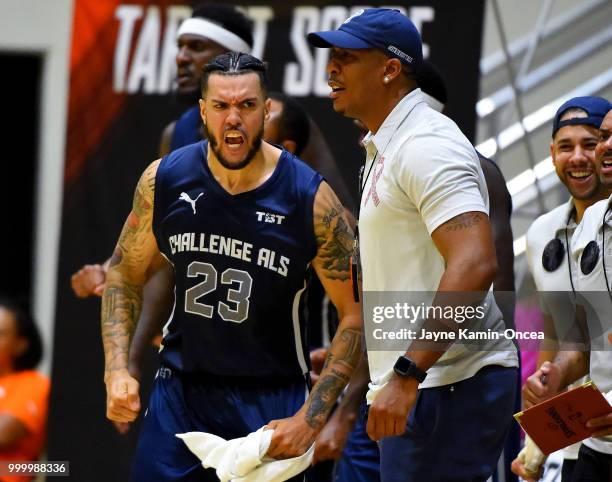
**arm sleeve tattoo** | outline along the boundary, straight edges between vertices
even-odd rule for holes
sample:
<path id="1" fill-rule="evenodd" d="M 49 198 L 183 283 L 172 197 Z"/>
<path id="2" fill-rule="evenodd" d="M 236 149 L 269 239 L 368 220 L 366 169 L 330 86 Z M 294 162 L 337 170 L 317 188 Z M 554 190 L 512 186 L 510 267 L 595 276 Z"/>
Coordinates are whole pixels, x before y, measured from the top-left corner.
<path id="1" fill-rule="evenodd" d="M 102 301 L 101 325 L 105 357 L 105 372 L 127 367 L 129 346 L 142 306 L 142 287 L 145 281 L 147 267 L 157 249 L 151 228 L 153 209 L 153 198 L 156 172 L 160 161 L 156 161 L 147 168 L 141 177 L 136 188 L 132 208 L 124 225 L 118 242 L 110 261 L 105 292 Z"/>

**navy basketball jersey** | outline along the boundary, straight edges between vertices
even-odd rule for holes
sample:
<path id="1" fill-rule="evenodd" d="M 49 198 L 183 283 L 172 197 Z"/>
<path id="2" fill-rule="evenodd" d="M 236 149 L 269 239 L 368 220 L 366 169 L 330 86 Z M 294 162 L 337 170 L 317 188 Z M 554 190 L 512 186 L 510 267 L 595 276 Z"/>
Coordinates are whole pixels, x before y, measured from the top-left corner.
<path id="1" fill-rule="evenodd" d="M 207 164 L 207 141 L 201 141 L 176 150 L 161 160 L 156 176 L 153 227 L 159 249 L 175 267 L 175 307 L 164 332 L 162 360 L 171 367 L 187 372 L 205 372 L 213 375 L 269 377 L 302 375 L 307 371 L 305 329 L 300 319 L 299 301 L 305 287 L 305 272 L 317 249 L 313 224 L 314 197 L 322 179 L 320 175 L 287 151 L 283 151 L 272 175 L 256 189 L 235 195 L 229 194 L 214 178 Z"/>
<path id="2" fill-rule="evenodd" d="M 201 123 L 201 119 L 199 107 L 196 106 L 189 109 L 182 114 L 176 122 L 174 128 L 170 145 L 170 151 L 174 150 L 192 143 L 198 142 L 203 138 L 200 129 Z"/>

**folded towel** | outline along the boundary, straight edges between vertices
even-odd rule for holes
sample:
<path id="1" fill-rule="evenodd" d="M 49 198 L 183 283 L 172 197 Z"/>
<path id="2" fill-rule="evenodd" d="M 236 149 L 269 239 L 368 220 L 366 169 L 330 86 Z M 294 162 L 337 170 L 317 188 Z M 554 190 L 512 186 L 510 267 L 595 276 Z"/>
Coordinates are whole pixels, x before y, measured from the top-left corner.
<path id="1" fill-rule="evenodd" d="M 263 427 L 245 437 L 227 440 L 212 434 L 200 432 L 192 432 L 175 435 L 183 440 L 191 452 L 201 460 L 204 468 L 214 467 L 221 482 L 282 482 L 306 470 L 311 463 L 314 453 L 314 443 L 304 455 L 288 459 L 278 460 L 266 456 L 271 441 L 273 430 L 267 430 Z"/>

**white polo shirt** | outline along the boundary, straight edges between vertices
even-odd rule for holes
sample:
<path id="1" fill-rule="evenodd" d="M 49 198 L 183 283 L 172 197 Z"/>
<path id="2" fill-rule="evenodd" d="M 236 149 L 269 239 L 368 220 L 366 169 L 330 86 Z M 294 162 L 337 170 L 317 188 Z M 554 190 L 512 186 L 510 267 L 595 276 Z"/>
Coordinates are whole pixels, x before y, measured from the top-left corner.
<path id="1" fill-rule="evenodd" d="M 529 268 L 539 294 L 539 299 L 542 312 L 552 318 L 558 338 L 562 340 L 570 330 L 575 321 L 575 306 L 573 299 L 571 280 L 575 280 L 577 275 L 575 263 L 568 263 L 568 241 L 571 246 L 571 240 L 577 226 L 573 214 L 575 206 L 571 197 L 568 201 L 536 219 L 529 228 L 526 235 L 526 256 Z M 543 265 L 543 253 L 548 243 L 556 238 L 560 240 L 564 249 L 562 260 L 558 268 L 553 271 L 547 271 Z M 563 450 L 563 456 L 567 459 L 577 459 L 581 443 L 577 443 Z M 575 385 L 580 385 L 585 380 L 579 380 Z"/>
<path id="2" fill-rule="evenodd" d="M 608 394 L 608 399 L 612 404 L 612 301 L 607 293 L 602 260 L 602 252 L 605 257 L 606 270 L 608 281 L 612 283 L 612 209 L 608 212 L 604 221 L 604 216 L 609 206 L 612 206 L 612 196 L 610 199 L 598 202 L 586 210 L 582 220 L 575 233 L 571 243 L 572 262 L 577 266 L 576 289 L 586 300 L 585 306 L 591 341 L 590 364 L 590 377 L 601 391 Z M 580 267 L 581 258 L 585 248 L 590 241 L 595 241 L 599 249 L 599 254 L 596 265 L 590 273 L 584 274 Z M 597 451 L 612 454 L 612 436 L 601 438 L 591 438 L 584 441 L 585 445 Z M 603 226 L 606 222 L 605 243 L 603 238 Z M 602 251 L 605 244 L 605 253 Z"/>
<path id="3" fill-rule="evenodd" d="M 360 244 L 364 297 L 376 292 L 430 292 L 432 301 L 445 269 L 445 262 L 432 241 L 431 234 L 439 226 L 460 214 L 472 211 L 488 213 L 488 197 L 485 180 L 474 149 L 452 120 L 427 106 L 420 89 L 416 89 L 402 99 L 385 120 L 375 135 L 369 134 L 364 140 L 367 153 L 359 222 Z M 486 351 L 474 351 L 456 343 L 428 371 L 427 379 L 419 387 L 425 388 L 451 384 L 474 376 L 478 370 L 488 365 L 518 366 L 516 351 L 511 341 L 503 339 L 487 342 Z M 395 361 L 411 344 L 407 339 L 404 350 L 373 350 L 367 347 L 373 391 L 392 376 Z M 485 310 L 484 327 L 502 332 L 505 326 L 491 291 L 482 304 Z M 365 313 L 366 325 L 371 321 Z"/>

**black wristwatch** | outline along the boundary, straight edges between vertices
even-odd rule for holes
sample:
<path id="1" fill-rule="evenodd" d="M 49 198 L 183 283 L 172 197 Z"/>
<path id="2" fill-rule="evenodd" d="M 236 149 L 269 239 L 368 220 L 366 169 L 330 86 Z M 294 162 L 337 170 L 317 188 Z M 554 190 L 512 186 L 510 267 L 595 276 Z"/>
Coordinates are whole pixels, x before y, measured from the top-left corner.
<path id="1" fill-rule="evenodd" d="M 427 373 L 417 367 L 413 360 L 408 357 L 404 355 L 399 357 L 394 366 L 394 372 L 398 375 L 404 377 L 411 377 L 415 379 L 420 383 L 421 383 L 425 380 Z"/>

